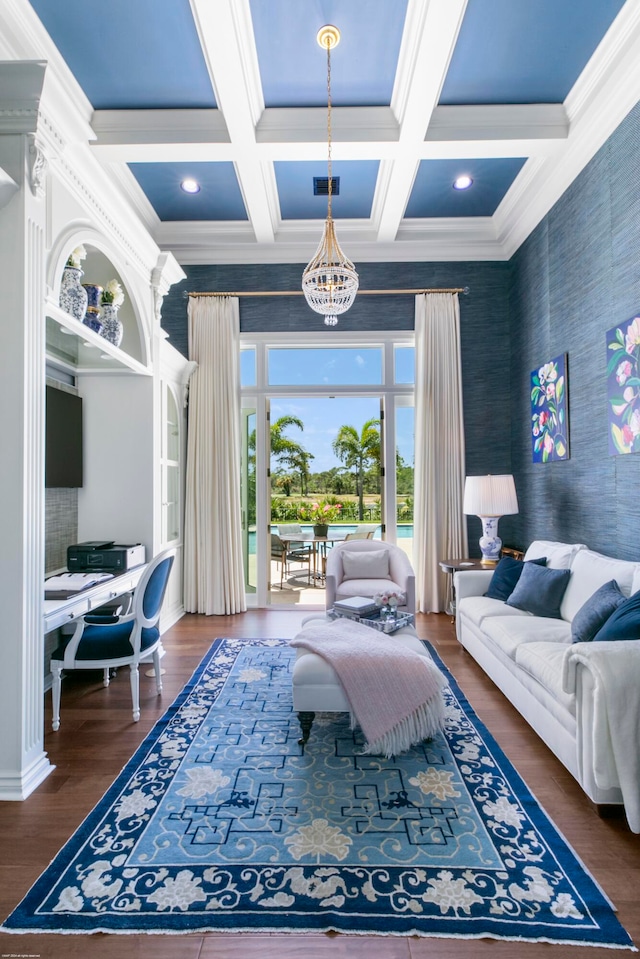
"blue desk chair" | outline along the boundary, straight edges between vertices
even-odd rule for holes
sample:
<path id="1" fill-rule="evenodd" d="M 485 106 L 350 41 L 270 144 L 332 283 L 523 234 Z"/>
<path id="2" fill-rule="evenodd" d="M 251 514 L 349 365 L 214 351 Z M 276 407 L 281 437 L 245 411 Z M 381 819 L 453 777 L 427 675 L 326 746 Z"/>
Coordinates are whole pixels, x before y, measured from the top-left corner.
<path id="1" fill-rule="evenodd" d="M 110 669 L 129 665 L 134 722 L 140 721 L 138 663 L 153 660 L 158 694 L 162 689 L 160 662 L 161 639 L 158 623 L 168 580 L 175 556 L 175 548 L 157 555 L 148 566 L 134 594 L 132 613 L 124 616 L 112 616 L 88 615 L 78 621 L 75 631 L 67 643 L 57 647 L 51 655 L 53 713 L 52 726 L 54 731 L 59 730 L 62 670 L 104 670 L 103 686 L 108 687 L 110 680 Z"/>

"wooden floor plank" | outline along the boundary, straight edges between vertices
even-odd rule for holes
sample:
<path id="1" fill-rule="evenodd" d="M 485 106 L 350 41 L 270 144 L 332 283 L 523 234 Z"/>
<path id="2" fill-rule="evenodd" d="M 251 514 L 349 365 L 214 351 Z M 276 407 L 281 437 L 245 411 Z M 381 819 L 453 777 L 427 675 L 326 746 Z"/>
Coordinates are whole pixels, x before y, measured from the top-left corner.
<path id="1" fill-rule="evenodd" d="M 276 610 L 254 610 L 231 617 L 186 616 L 165 634 L 164 691 L 157 697 L 153 679 L 141 675 L 142 718 L 138 724 L 132 722 L 128 677 L 122 670 L 107 690 L 102 687 L 100 674 L 78 674 L 63 681 L 61 728 L 56 734 L 50 731 L 50 693 L 46 698 L 46 729 L 45 746 L 56 769 L 33 795 L 23 803 L 0 803 L 0 919 L 7 916 L 107 789 L 150 729 L 181 690 L 216 637 L 273 638 L 294 636 L 308 610 Z M 617 907 L 619 919 L 636 942 L 640 944 L 640 837 L 631 833 L 622 814 L 603 819 L 573 779 L 455 639 L 455 631 L 447 615 L 418 615 L 417 634 L 433 643 L 474 708 L 582 861 Z M 0 936 L 0 954 L 27 954 L 49 959 L 122 959 L 258 959 L 286 959 L 303 956 L 307 959 L 475 959 L 539 959 L 552 953 L 576 959 L 611 959 L 611 950 L 588 947 L 481 940 L 330 935 L 286 935 L 220 934 L 184 936 L 63 935 L 5 935 Z"/>

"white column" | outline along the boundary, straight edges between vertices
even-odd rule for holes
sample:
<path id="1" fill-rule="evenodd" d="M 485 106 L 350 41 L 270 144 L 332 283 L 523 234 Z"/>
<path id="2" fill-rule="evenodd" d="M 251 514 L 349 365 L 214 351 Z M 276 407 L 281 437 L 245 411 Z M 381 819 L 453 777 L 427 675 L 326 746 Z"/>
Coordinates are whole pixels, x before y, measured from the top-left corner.
<path id="1" fill-rule="evenodd" d="M 1 293 L 0 408 L 2 415 L 2 443 L 0 457 L 0 502 L 2 506 L 2 546 L 0 553 L 1 666 L 0 671 L 0 799 L 24 800 L 53 769 L 44 750 L 43 686 L 44 474 L 45 253 L 46 202 L 44 197 L 45 159 L 32 133 L 8 133 L 6 120 L 0 136 L 0 166 L 5 182 L 16 186 L 4 191 L 0 219 L 0 289 Z"/>

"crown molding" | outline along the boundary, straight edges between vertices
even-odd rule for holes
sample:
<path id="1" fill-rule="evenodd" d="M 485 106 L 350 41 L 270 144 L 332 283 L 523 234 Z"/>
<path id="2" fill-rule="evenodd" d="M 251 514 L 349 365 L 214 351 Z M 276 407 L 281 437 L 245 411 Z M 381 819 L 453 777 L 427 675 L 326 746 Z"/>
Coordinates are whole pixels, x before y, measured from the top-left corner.
<path id="1" fill-rule="evenodd" d="M 28 0 L 2 0 L 0 7 L 0 55 L 10 61 L 44 61 L 47 66 L 42 102 L 59 134 L 66 142 L 85 142 L 93 138 L 90 122 L 92 107 L 78 83 L 44 28 Z"/>
<path id="2" fill-rule="evenodd" d="M 584 113 L 589 111 L 605 89 L 610 89 L 607 95 L 616 97 L 611 103 L 614 120 L 613 130 L 634 104 L 620 108 L 616 105 L 619 97 L 624 103 L 628 102 L 628 94 L 637 88 L 632 86 L 631 90 L 626 88 L 632 74 L 638 70 L 638 45 L 640 41 L 640 2 L 626 2 L 565 100 L 565 105 L 570 123 L 575 122 Z"/>
<path id="3" fill-rule="evenodd" d="M 509 256 L 513 255 L 577 177 L 640 99 L 640 62 L 637 51 L 640 47 L 640 4 L 627 4 L 565 101 L 565 106 L 570 122 L 569 137 L 561 149 L 547 158 L 529 159 L 494 215 L 497 231 Z"/>
<path id="4" fill-rule="evenodd" d="M 57 158 L 52 166 L 52 171 L 62 179 L 91 219 L 93 226 L 118 245 L 127 261 L 147 281 L 157 261 L 159 248 L 151 234 L 132 208 L 128 200 L 116 186 L 108 171 L 97 162 L 88 145 L 84 144 L 66 150 L 64 154 Z"/>
<path id="5" fill-rule="evenodd" d="M 39 59 L 31 61 L 18 61 L 0 62 L 0 134 L 17 135 L 35 133 L 37 129 L 47 64 Z"/>

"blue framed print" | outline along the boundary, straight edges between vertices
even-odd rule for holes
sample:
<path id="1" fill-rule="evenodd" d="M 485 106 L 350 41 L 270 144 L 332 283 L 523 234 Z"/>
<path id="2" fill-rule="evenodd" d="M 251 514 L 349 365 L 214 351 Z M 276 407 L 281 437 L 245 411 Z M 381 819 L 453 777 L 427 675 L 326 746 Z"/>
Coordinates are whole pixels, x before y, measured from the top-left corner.
<path id="1" fill-rule="evenodd" d="M 607 357 L 607 396 L 609 451 L 610 455 L 616 455 L 640 452 L 640 316 L 636 316 L 621 325 L 613 328 L 606 333 Z"/>
<path id="2" fill-rule="evenodd" d="M 565 460 L 569 458 L 567 386 L 567 354 L 565 353 L 546 363 L 531 373 L 531 423 L 532 457 L 534 463 L 544 463 L 556 460 Z"/>

